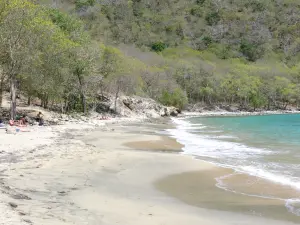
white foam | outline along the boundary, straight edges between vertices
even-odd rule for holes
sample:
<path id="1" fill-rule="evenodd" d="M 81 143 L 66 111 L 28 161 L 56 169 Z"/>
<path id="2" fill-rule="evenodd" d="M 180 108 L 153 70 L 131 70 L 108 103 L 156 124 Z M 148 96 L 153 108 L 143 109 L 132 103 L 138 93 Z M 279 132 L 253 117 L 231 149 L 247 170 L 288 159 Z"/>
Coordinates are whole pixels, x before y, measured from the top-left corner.
<path id="1" fill-rule="evenodd" d="M 228 174 L 214 179 L 217 181 L 216 186 L 217 187 L 224 190 L 238 194 L 245 195 L 245 196 L 258 197 L 268 199 L 274 199 L 286 201 L 286 199 L 284 199 L 273 196 L 262 195 L 250 194 L 239 191 L 234 190 L 224 184 L 223 179 L 225 179 L 236 175 L 240 173 L 231 173 L 233 174 Z"/>
<path id="2" fill-rule="evenodd" d="M 206 126 L 190 126 L 192 127 L 187 127 L 179 128 L 177 129 L 186 130 L 198 130 L 206 128 Z"/>
<path id="3" fill-rule="evenodd" d="M 202 156 L 216 158 L 231 157 L 229 158 L 245 159 L 250 157 L 248 156 L 254 157 L 260 154 L 272 154 L 272 151 L 264 150 L 266 149 L 252 148 L 238 143 L 228 142 L 208 137 L 208 136 L 199 135 L 189 132 L 189 130 L 192 126 L 190 122 L 180 119 L 173 119 L 177 126 L 177 129 L 171 129 L 167 130 L 172 137 L 176 138 L 179 142 L 185 146 L 183 149 L 185 154 L 191 154 L 197 156 Z"/>
<path id="4" fill-rule="evenodd" d="M 298 216 L 300 216 L 300 199 L 288 199 L 287 198 L 286 203 L 285 205 L 289 212 L 290 212 Z"/>
<path id="5" fill-rule="evenodd" d="M 239 170 L 250 175 L 262 178 L 273 182 L 287 186 L 289 186 L 295 189 L 300 190 L 300 183 L 299 178 L 293 177 L 289 177 L 279 174 L 273 173 L 263 169 L 254 167 L 252 166 L 243 166 L 238 169 Z"/>
<path id="6" fill-rule="evenodd" d="M 237 137 L 229 135 L 217 135 L 219 136 L 211 137 L 213 139 L 237 139 Z"/>
<path id="7" fill-rule="evenodd" d="M 233 169 L 237 172 L 247 174 L 268 180 L 272 182 L 291 187 L 300 191 L 300 179 L 297 177 L 293 177 L 292 174 L 284 173 L 286 166 L 281 164 L 271 163 L 271 162 L 267 164 L 260 160 L 263 156 L 268 155 L 275 154 L 275 152 L 266 149 L 250 147 L 239 143 L 229 142 L 223 140 L 219 140 L 217 135 L 213 138 L 204 134 L 203 132 L 199 135 L 191 132 L 193 131 L 189 128 L 204 126 L 201 124 L 193 125 L 187 121 L 182 119 L 173 119 L 173 121 L 176 125 L 178 129 L 169 129 L 168 131 L 170 135 L 178 140 L 182 144 L 186 147 L 183 148 L 185 154 L 201 157 L 207 157 L 216 164 L 220 166 Z M 300 216 L 300 199 L 282 199 L 280 200 L 285 200 L 287 209 L 291 212 L 299 216 Z M 225 177 L 221 177 L 217 179 L 217 186 L 228 191 L 235 192 L 235 190 L 230 190 L 230 188 L 223 184 L 222 181 Z M 275 196 L 256 196 L 256 197 L 280 199 Z M 224 138 L 225 136 L 220 135 L 219 137 Z M 238 192 L 241 194 L 248 195 L 248 194 Z M 228 136 L 228 138 L 233 138 L 235 137 Z M 234 174 L 226 175 L 227 176 L 231 176 Z"/>

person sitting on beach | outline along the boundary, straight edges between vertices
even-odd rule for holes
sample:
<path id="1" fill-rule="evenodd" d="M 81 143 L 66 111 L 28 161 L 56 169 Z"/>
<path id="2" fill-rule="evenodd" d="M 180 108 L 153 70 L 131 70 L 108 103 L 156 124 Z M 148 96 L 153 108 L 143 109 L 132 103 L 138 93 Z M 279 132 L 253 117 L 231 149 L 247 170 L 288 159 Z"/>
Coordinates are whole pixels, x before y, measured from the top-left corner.
<path id="1" fill-rule="evenodd" d="M 40 112 L 37 114 L 37 118 L 36 119 L 38 123 L 39 121 L 39 126 L 43 126 L 44 124 L 43 114 Z"/>

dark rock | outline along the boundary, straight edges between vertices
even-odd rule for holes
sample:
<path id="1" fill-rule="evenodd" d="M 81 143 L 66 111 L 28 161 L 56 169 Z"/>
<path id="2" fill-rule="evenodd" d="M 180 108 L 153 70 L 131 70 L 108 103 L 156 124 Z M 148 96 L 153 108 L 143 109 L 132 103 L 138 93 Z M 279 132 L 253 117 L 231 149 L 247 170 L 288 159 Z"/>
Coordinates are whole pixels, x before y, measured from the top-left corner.
<path id="1" fill-rule="evenodd" d="M 17 195 L 13 195 L 12 198 L 17 199 L 27 200 L 31 200 L 31 198 L 25 195 L 21 194 L 15 194 Z"/>
<path id="2" fill-rule="evenodd" d="M 177 117 L 178 115 L 178 113 L 177 108 L 171 108 L 170 111 L 170 116 Z"/>
<path id="3" fill-rule="evenodd" d="M 24 219 L 23 221 L 30 224 L 33 224 L 32 221 L 31 221 L 28 219 Z"/>
<path id="4" fill-rule="evenodd" d="M 132 99 L 130 99 L 126 98 L 128 99 L 123 99 L 123 104 L 131 110 L 133 110 L 133 105 L 132 107 L 133 102 Z"/>
<path id="5" fill-rule="evenodd" d="M 17 208 L 19 206 L 17 204 L 10 202 L 8 203 L 11 208 Z"/>
<path id="6" fill-rule="evenodd" d="M 238 112 L 239 110 L 239 108 L 235 106 L 231 105 L 227 105 L 223 107 L 225 108 L 224 109 L 229 112 Z"/>
<path id="7" fill-rule="evenodd" d="M 20 210 L 19 215 L 24 216 L 26 215 L 26 213 L 21 211 Z"/>

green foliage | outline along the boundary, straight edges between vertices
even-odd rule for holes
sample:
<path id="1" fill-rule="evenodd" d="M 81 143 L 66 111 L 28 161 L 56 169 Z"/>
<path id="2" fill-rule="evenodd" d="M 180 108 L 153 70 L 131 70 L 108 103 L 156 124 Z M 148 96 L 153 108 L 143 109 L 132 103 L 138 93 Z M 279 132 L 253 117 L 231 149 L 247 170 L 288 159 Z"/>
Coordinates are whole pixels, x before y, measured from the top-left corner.
<path id="1" fill-rule="evenodd" d="M 163 91 L 161 96 L 159 99 L 162 104 L 170 106 L 174 106 L 180 109 L 182 109 L 187 103 L 187 98 L 183 91 L 181 89 L 177 88 L 171 92 L 165 91 Z"/>
<path id="2" fill-rule="evenodd" d="M 213 41 L 211 37 L 208 36 L 204 36 L 206 37 L 203 37 L 203 41 L 206 47 L 208 47 L 211 43 L 212 45 Z"/>
<path id="3" fill-rule="evenodd" d="M 255 12 L 261 12 L 265 10 L 266 10 L 267 6 L 265 5 L 264 1 L 260 0 L 251 0 L 247 2 L 245 6 L 247 7 L 251 7 L 254 13 Z"/>
<path id="4" fill-rule="evenodd" d="M 192 7 L 190 11 L 191 15 L 198 17 L 202 17 L 203 15 L 203 9 L 199 6 L 195 6 L 193 7 Z"/>
<path id="5" fill-rule="evenodd" d="M 75 3 L 76 9 L 80 9 L 86 7 L 93 6 L 96 2 L 96 0 L 75 0 Z"/>
<path id="6" fill-rule="evenodd" d="M 210 12 L 212 13 L 208 13 L 205 18 L 206 21 L 209 26 L 212 26 L 217 24 L 221 19 L 221 17 L 219 13 L 217 12 Z"/>
<path id="7" fill-rule="evenodd" d="M 243 40 L 240 46 L 240 49 L 242 53 L 246 56 L 248 60 L 253 62 L 260 58 L 263 54 L 263 51 L 260 46 L 251 43 L 245 40 Z"/>
<path id="8" fill-rule="evenodd" d="M 83 25 L 78 20 L 74 18 L 70 15 L 62 12 L 56 9 L 49 9 L 49 13 L 51 20 L 52 18 L 53 23 L 60 27 L 62 30 L 68 33 L 70 33 L 76 30 L 81 29 L 79 28 Z"/>
<path id="9" fill-rule="evenodd" d="M 155 42 L 157 43 L 153 43 L 151 47 L 152 50 L 156 52 L 161 52 L 167 48 L 167 44 L 166 44 L 162 42 Z"/>
<path id="10" fill-rule="evenodd" d="M 267 100 L 266 100 L 265 96 L 262 95 L 257 93 L 251 93 L 249 100 L 250 106 L 252 106 L 254 111 L 258 108 L 260 108 L 266 105 L 267 104 Z"/>
<path id="11" fill-rule="evenodd" d="M 205 1 L 206 0 L 196 0 L 196 3 L 199 5 L 203 5 Z"/>
<path id="12" fill-rule="evenodd" d="M 211 105 L 219 102 L 238 103 L 241 107 L 255 110 L 259 108 L 284 108 L 289 104 L 300 104 L 300 63 L 300 41 L 299 37 L 300 27 L 297 23 L 300 19 L 299 4 L 292 1 L 251 0 L 247 1 L 225 0 L 220 2 L 200 0 L 188 1 L 181 0 L 175 1 L 167 0 L 159 2 L 155 0 L 121 1 L 117 4 L 100 5 L 96 0 L 87 0 L 65 1 L 64 4 L 57 3 L 57 9 L 42 7 L 27 0 L 0 1 L 0 65 L 6 77 L 9 70 L 20 80 L 22 92 L 30 96 L 40 98 L 45 108 L 50 101 L 63 105 L 66 110 L 83 110 L 96 99 L 99 91 L 128 94 L 137 94 L 154 98 L 165 104 L 182 108 L 188 102 L 194 103 L 201 101 Z"/>
<path id="13" fill-rule="evenodd" d="M 177 0 L 179 1 L 167 0 L 159 3 L 155 0 L 121 1 L 117 3 L 103 4 L 94 0 L 77 0 L 72 4 L 70 0 L 70 8 L 74 7 L 79 17 L 85 20 L 86 26 L 97 40 L 101 40 L 112 45 L 123 43 L 130 44 L 143 48 L 147 47 L 155 51 L 160 52 L 165 48 L 167 43 L 168 47 L 175 47 L 179 46 L 190 47 L 196 50 L 205 50 L 208 44 L 215 43 L 225 45 L 223 49 L 234 54 L 224 55 L 219 58 L 224 59 L 234 57 L 242 57 L 242 53 L 249 61 L 256 61 L 263 58 L 265 50 L 270 54 L 274 54 L 282 55 L 282 59 L 287 59 L 291 66 L 295 65 L 298 61 L 300 52 L 298 35 L 300 28 L 297 24 L 300 18 L 297 7 L 300 5 L 293 1 L 288 1 L 252 0 L 246 1 L 224 0 L 219 3 L 215 1 L 196 0 L 192 1 Z M 212 39 L 209 43 L 202 39 L 203 35 Z"/>

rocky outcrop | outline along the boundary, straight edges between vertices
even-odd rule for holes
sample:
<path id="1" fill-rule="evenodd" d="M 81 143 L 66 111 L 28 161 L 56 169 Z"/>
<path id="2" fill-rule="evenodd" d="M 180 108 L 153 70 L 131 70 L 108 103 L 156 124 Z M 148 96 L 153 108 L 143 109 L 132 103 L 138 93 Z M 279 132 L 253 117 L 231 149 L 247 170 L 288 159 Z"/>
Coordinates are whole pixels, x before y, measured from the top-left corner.
<path id="1" fill-rule="evenodd" d="M 99 113 L 114 113 L 118 115 L 127 117 L 136 116 L 143 116 L 153 118 L 165 117 L 170 116 L 177 116 L 180 112 L 180 110 L 174 107 L 170 107 L 164 106 L 158 103 L 154 100 L 149 98 L 145 98 L 137 96 L 120 96 L 115 102 L 114 96 L 106 96 L 106 101 L 99 102 L 97 105 L 96 110 Z"/>
<path id="2" fill-rule="evenodd" d="M 102 97 L 96 105 L 91 106 L 91 115 L 87 116 L 82 113 L 78 113 L 64 114 L 44 109 L 39 107 L 24 109 L 20 107 L 17 108 L 17 115 L 26 115 L 29 124 L 37 124 L 36 119 L 37 114 L 40 110 L 43 114 L 45 123 L 47 125 L 63 124 L 66 122 L 74 122 L 76 123 L 81 122 L 92 123 L 92 118 L 99 118 L 99 116 L 114 117 L 118 116 L 123 117 L 155 118 L 166 117 L 173 116 L 174 117 L 181 113 L 180 110 L 174 107 L 170 107 L 164 106 L 158 103 L 154 100 L 149 98 L 144 98 L 137 96 L 123 96 L 119 97 L 116 102 L 113 95 L 108 95 L 104 98 Z M 9 117 L 9 108 L 0 108 L 0 118 L 6 123 L 8 123 Z M 96 114 L 98 113 L 102 115 Z"/>

